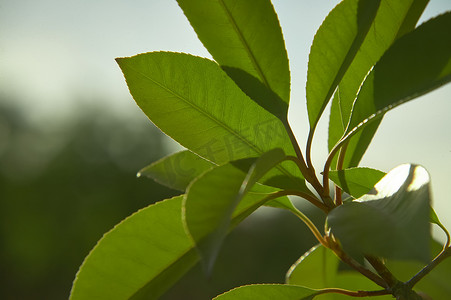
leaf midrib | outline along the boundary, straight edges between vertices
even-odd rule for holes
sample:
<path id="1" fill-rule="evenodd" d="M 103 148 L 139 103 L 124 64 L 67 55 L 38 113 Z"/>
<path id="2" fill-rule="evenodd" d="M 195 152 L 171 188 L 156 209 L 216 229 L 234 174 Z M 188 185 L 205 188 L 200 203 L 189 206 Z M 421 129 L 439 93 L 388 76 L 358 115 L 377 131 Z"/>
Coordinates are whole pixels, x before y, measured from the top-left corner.
<path id="1" fill-rule="evenodd" d="M 243 45 L 246 52 L 250 60 L 258 75 L 263 82 L 266 87 L 270 89 L 271 89 L 269 83 L 260 66 L 257 62 L 257 60 L 249 45 L 244 37 L 243 33 L 242 32 L 238 26 L 235 20 L 228 9 L 224 1 L 225 0 L 219 0 L 220 5 L 222 6 L 224 10 L 226 15 L 230 22 L 239 39 Z"/>
<path id="2" fill-rule="evenodd" d="M 149 80 L 163 89 L 169 93 L 175 96 L 185 103 L 187 104 L 203 115 L 206 116 L 220 127 L 223 128 L 231 134 L 236 137 L 247 145 L 255 152 L 259 155 L 259 156 L 265 152 L 257 146 L 253 144 L 248 140 L 244 138 L 237 132 L 226 124 L 222 122 L 210 114 L 206 113 L 202 108 L 196 105 L 192 102 L 186 99 L 181 95 L 172 90 L 146 74 L 140 71 L 130 67 L 128 67 L 145 78 Z M 275 167 L 284 174 L 293 179 L 295 176 L 279 165 Z M 280 120 L 275 117 L 274 120 Z"/>

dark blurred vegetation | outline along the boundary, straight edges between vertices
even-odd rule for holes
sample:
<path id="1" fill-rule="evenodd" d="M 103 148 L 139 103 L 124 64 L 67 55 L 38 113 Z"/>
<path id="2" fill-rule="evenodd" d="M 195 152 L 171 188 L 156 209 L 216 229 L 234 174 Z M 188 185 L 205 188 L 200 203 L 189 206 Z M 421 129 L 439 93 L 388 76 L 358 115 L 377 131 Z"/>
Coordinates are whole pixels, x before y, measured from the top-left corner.
<path id="1" fill-rule="evenodd" d="M 32 125 L 17 110 L 0 106 L 0 299 L 10 300 L 43 299 L 67 299 L 75 275 L 84 258 L 104 233 L 133 212 L 152 203 L 178 193 L 161 186 L 146 178 L 136 178 L 136 172 L 145 165 L 165 155 L 164 136 L 145 119 L 125 120 L 94 109 L 87 109 L 63 124 L 50 121 L 42 127 Z M 283 282 L 285 272 L 300 255 L 315 242 L 301 222 L 291 215 L 281 212 L 255 216 L 245 221 L 227 240 L 212 277 L 206 279 L 198 266 L 162 299 L 209 299 L 217 294 L 242 284 L 265 282 Z"/>

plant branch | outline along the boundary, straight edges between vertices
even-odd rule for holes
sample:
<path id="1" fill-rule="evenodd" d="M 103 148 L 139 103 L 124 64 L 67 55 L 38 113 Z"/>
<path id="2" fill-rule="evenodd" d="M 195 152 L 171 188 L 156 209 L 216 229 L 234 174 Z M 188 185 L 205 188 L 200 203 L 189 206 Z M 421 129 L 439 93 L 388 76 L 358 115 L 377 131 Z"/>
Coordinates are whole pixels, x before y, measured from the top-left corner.
<path id="1" fill-rule="evenodd" d="M 329 246 L 327 242 L 317 228 L 309 218 L 296 208 L 294 209 L 296 210 L 291 210 L 296 216 L 304 222 L 311 231 L 316 238 L 324 247 L 329 248 Z"/>
<path id="2" fill-rule="evenodd" d="M 304 222 L 314 235 L 321 244 L 328 248 L 329 247 L 326 241 L 322 235 L 310 219 L 295 207 L 293 206 L 288 210 L 293 212 L 296 216 Z M 301 192 L 291 190 L 282 190 L 273 193 L 267 196 L 262 202 L 266 202 L 283 196 L 288 196 L 293 195 L 303 197 L 313 197 L 309 195 Z M 314 198 L 317 204 L 324 205 L 324 209 L 328 208 L 323 204 Z"/>
<path id="3" fill-rule="evenodd" d="M 450 235 L 447 229 L 446 229 L 440 222 L 436 224 L 444 231 L 444 232 L 446 236 L 447 241 L 446 242 L 443 249 L 444 250 L 450 246 Z"/>
<path id="4" fill-rule="evenodd" d="M 312 165 L 311 158 L 311 150 L 313 141 L 314 129 L 310 128 L 307 140 L 306 147 L 306 159 L 307 165 L 310 169 L 314 170 L 313 163 Z"/>
<path id="5" fill-rule="evenodd" d="M 338 206 L 343 204 L 342 199 L 342 191 L 340 187 L 336 185 L 335 184 L 334 201 L 337 206 Z"/>
<path id="6" fill-rule="evenodd" d="M 391 273 L 385 265 L 379 258 L 372 256 L 366 255 L 365 257 L 367 260 L 373 267 L 376 271 L 384 280 L 390 288 L 394 287 L 395 285 L 399 284 L 400 281 Z"/>
<path id="7" fill-rule="evenodd" d="M 297 196 L 303 198 L 311 203 L 320 209 L 327 213 L 330 211 L 330 208 L 318 200 L 318 199 L 311 195 L 310 194 L 295 190 L 284 190 L 283 192 L 287 193 L 285 195 Z"/>
<path id="8" fill-rule="evenodd" d="M 344 262 L 378 285 L 384 288 L 388 288 L 386 283 L 382 278 L 353 259 L 352 257 L 348 256 L 336 242 L 329 239 L 328 241 L 329 243 L 330 249 L 333 250 L 336 255 Z"/>
<path id="9" fill-rule="evenodd" d="M 410 287 L 408 288 L 413 288 L 417 283 L 431 271 L 440 263 L 445 259 L 451 256 L 451 247 L 447 246 L 449 247 L 444 248 L 432 261 L 415 275 L 408 281 L 406 282 L 406 286 Z"/>
<path id="10" fill-rule="evenodd" d="M 336 241 L 328 237 L 327 240 L 330 249 L 344 262 L 378 285 L 384 288 L 387 288 L 387 285 L 383 278 L 373 272 L 362 265 L 351 257 L 347 255 Z"/>
<path id="11" fill-rule="evenodd" d="M 352 291 L 336 288 L 327 288 L 320 290 L 319 294 L 336 293 L 354 297 L 369 297 L 374 296 L 387 295 L 391 293 L 387 290 L 367 291 Z"/>
<path id="12" fill-rule="evenodd" d="M 289 136 L 291 142 L 294 148 L 298 161 L 296 162 L 300 170 L 304 177 L 314 188 L 321 196 L 323 193 L 323 188 L 320 183 L 316 175 L 313 167 L 308 167 L 305 161 L 298 143 L 290 126 L 286 120 L 284 124 L 286 130 Z M 308 156 L 310 160 L 310 155 L 308 152 Z"/>
<path id="13" fill-rule="evenodd" d="M 323 187 L 324 195 L 328 195 L 329 193 L 329 172 L 332 161 L 338 150 L 340 150 L 341 146 L 342 146 L 342 142 L 340 142 L 334 146 L 330 152 L 324 166 L 323 173 Z"/>
<path id="14" fill-rule="evenodd" d="M 287 156 L 287 159 L 292 161 L 296 163 L 298 167 L 301 171 L 303 173 L 304 177 L 307 181 L 307 182 L 311 183 L 316 192 L 320 195 L 322 194 L 322 191 L 323 189 L 321 185 L 316 177 L 311 175 L 310 170 L 306 170 L 306 171 L 305 175 L 303 171 L 302 171 L 305 165 L 304 165 L 302 161 L 300 161 L 297 157 L 291 156 Z"/>
<path id="15" fill-rule="evenodd" d="M 349 143 L 347 141 L 340 150 L 337 162 L 336 170 L 342 170 L 344 162 L 345 154 Z M 335 194 L 334 192 L 335 197 L 335 201 L 334 201 L 337 206 L 342 205 L 342 191 L 336 184 L 335 186 Z"/>
<path id="16" fill-rule="evenodd" d="M 298 167 L 299 165 L 300 170 L 306 179 L 307 179 L 307 175 L 309 172 L 306 164 L 301 150 L 292 130 L 290 125 L 289 125 L 288 121 L 283 121 L 284 126 L 289 137 L 292 145 L 294 149 L 299 162 Z"/>

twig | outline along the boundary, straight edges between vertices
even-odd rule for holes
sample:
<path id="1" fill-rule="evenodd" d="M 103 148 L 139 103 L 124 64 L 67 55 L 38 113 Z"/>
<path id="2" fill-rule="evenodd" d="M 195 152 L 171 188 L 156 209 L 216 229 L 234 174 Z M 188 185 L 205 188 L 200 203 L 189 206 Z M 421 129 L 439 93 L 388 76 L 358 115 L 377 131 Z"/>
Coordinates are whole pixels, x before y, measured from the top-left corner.
<path id="1" fill-rule="evenodd" d="M 329 248 L 329 245 L 322 235 L 310 219 L 306 216 L 300 211 L 299 211 L 296 207 L 294 211 L 291 212 L 295 213 L 296 216 L 304 222 L 314 235 L 316 238 L 324 247 Z"/>
<path id="2" fill-rule="evenodd" d="M 419 281 L 431 271 L 441 262 L 448 257 L 451 256 L 451 249 L 448 245 L 448 247 L 443 249 L 430 263 L 421 270 L 408 281 L 406 282 L 406 286 L 410 287 L 408 288 L 413 288 Z"/>
<path id="3" fill-rule="evenodd" d="M 385 265 L 379 258 L 372 256 L 366 255 L 365 257 L 367 260 L 373 267 L 376 271 L 384 280 L 388 285 L 388 287 L 392 288 L 400 282 L 388 269 Z"/>
<path id="4" fill-rule="evenodd" d="M 382 278 L 365 267 L 351 257 L 347 255 L 337 243 L 329 237 L 328 240 L 329 248 L 334 251 L 335 254 L 344 262 L 366 277 L 374 282 L 378 285 L 384 288 L 387 288 L 387 285 L 383 278 Z"/>
<path id="5" fill-rule="evenodd" d="M 311 160 L 311 151 L 313 140 L 314 130 L 313 130 L 310 128 L 307 140 L 306 147 L 306 158 L 307 166 L 312 169 L 314 169 Z"/>
<path id="6" fill-rule="evenodd" d="M 386 295 L 390 294 L 390 292 L 386 290 L 368 291 L 352 291 L 336 288 L 326 288 L 321 290 L 318 294 L 335 293 L 341 294 L 354 297 L 368 297 L 375 296 Z"/>
<path id="7" fill-rule="evenodd" d="M 323 191 L 324 195 L 328 195 L 329 193 L 329 172 L 332 161 L 338 150 L 340 150 L 341 146 L 342 146 L 343 142 L 339 142 L 338 144 L 333 147 L 329 154 L 324 166 L 323 173 Z"/>
<path id="8" fill-rule="evenodd" d="M 447 241 L 446 242 L 444 246 L 442 251 L 449 247 L 450 245 L 450 235 L 447 229 L 439 222 L 440 223 L 436 223 L 444 232 L 446 236 Z"/>
<path id="9" fill-rule="evenodd" d="M 344 162 L 345 154 L 349 143 L 347 141 L 340 150 L 337 162 L 336 170 L 342 170 Z M 342 191 L 336 184 L 335 186 L 335 203 L 337 206 L 342 205 Z"/>
<path id="10" fill-rule="evenodd" d="M 288 121 L 284 121 L 283 123 L 285 127 L 287 133 L 290 139 L 292 145 L 295 151 L 296 155 L 298 159 L 298 165 L 301 172 L 304 176 L 305 178 L 309 172 L 306 164 L 301 150 L 292 130 L 290 125 L 289 125 Z"/>
<path id="11" fill-rule="evenodd" d="M 292 212 L 306 224 L 313 234 L 322 245 L 328 248 L 329 248 L 329 246 L 324 238 L 316 227 L 311 220 L 295 207 L 293 205 L 294 211 L 292 208 L 288 210 Z M 273 193 L 264 198 L 262 202 L 259 203 L 262 203 L 267 202 L 274 199 L 284 196 L 296 195 L 297 196 L 304 197 L 308 195 L 308 197 L 312 197 L 310 195 L 301 192 L 289 190 L 282 190 Z M 324 205 L 316 200 L 315 200 L 316 203 Z M 328 207 L 323 206 L 326 208 Z"/>
<path id="12" fill-rule="evenodd" d="M 320 183 L 316 175 L 313 167 L 310 160 L 310 156 L 309 149 L 307 151 L 307 165 L 302 154 L 302 152 L 291 128 L 288 122 L 283 122 L 298 159 L 297 163 L 299 168 L 301 172 L 304 176 L 307 181 L 312 185 L 317 192 L 321 195 L 323 194 L 323 188 Z"/>
<path id="13" fill-rule="evenodd" d="M 312 176 L 310 170 L 306 169 L 304 169 L 305 167 L 304 163 L 298 159 L 298 157 L 291 156 L 287 156 L 287 159 L 292 161 L 295 162 L 298 167 L 306 180 L 310 183 L 318 194 L 321 195 L 323 189 L 316 176 Z"/>
<path id="14" fill-rule="evenodd" d="M 295 190 L 285 190 L 286 194 L 285 195 L 297 196 L 302 198 L 308 201 L 325 212 L 326 213 L 330 212 L 330 208 L 318 200 L 318 199 L 311 195 L 310 194 Z"/>

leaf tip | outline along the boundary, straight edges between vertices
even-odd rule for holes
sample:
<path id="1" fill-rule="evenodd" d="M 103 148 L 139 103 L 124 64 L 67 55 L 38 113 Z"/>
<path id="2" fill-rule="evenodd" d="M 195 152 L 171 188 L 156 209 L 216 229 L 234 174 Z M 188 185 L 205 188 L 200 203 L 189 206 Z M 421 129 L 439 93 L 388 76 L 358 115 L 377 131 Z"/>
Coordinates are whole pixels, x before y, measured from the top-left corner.
<path id="1" fill-rule="evenodd" d="M 116 63 L 120 66 L 121 66 L 122 62 L 125 58 L 126 57 L 117 57 L 119 58 L 115 58 Z"/>

